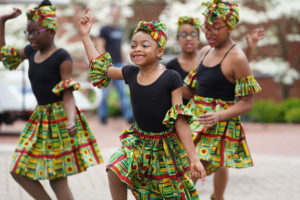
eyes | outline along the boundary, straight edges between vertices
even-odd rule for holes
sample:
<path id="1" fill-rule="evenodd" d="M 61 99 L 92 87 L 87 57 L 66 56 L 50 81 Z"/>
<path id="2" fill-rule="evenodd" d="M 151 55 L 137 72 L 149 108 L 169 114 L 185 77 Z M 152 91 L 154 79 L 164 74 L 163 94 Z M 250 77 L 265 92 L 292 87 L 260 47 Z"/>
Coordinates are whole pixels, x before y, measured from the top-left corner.
<path id="1" fill-rule="evenodd" d="M 179 34 L 178 32 L 178 37 L 181 38 L 185 39 L 186 38 L 189 36 L 192 38 L 198 38 L 199 34 L 196 32 L 188 33 L 184 32 L 180 32 Z"/>
<path id="2" fill-rule="evenodd" d="M 143 48 L 148 48 L 152 46 L 146 42 L 143 42 L 143 43 L 139 45 Z M 131 49 L 135 49 L 139 44 L 135 43 L 137 42 L 132 42 L 130 45 Z"/>

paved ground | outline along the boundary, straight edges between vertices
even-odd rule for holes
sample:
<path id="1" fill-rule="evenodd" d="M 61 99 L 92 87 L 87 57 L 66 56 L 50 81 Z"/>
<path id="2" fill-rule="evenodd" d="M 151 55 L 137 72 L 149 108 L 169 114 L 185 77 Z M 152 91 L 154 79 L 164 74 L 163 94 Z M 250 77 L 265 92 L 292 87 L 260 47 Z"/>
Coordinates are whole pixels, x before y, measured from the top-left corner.
<path id="1" fill-rule="evenodd" d="M 299 143 L 300 139 L 300 125 L 282 124 L 265 125 L 261 124 L 253 124 L 247 123 L 245 126 L 246 135 L 255 166 L 251 168 L 238 170 L 234 169 L 230 170 L 230 177 L 225 197 L 226 200 L 300 200 L 300 147 Z M 10 126 L 2 126 L 0 136 L 0 200 L 32 200 L 12 179 L 8 174 L 8 169 L 12 153 L 17 142 L 17 137 L 11 134 L 21 131 L 24 126 L 24 122 L 18 122 Z M 104 164 L 91 168 L 86 172 L 69 178 L 71 188 L 76 200 L 111 200 Z M 88 119 L 98 141 L 103 156 L 106 162 L 109 157 L 120 144 L 118 137 L 120 131 L 129 126 L 121 119 L 110 120 L 107 126 L 100 125 L 96 117 L 88 114 Z M 197 184 L 201 200 L 208 200 L 212 190 L 212 177 L 208 177 L 207 182 L 204 186 Z M 46 180 L 43 184 L 55 200 L 53 193 Z M 129 191 L 129 200 L 134 199 Z"/>

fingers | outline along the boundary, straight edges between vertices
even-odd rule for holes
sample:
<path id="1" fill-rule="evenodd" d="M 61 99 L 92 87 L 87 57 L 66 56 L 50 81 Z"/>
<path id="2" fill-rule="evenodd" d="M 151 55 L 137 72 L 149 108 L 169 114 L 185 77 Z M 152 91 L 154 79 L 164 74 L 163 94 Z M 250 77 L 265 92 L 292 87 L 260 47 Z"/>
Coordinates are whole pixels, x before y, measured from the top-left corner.
<path id="1" fill-rule="evenodd" d="M 76 128 L 75 124 L 67 124 L 67 128 L 66 126 L 69 136 L 74 137 L 72 136 L 76 135 L 77 128 Z"/>
<path id="2" fill-rule="evenodd" d="M 84 14 L 87 15 L 88 15 L 88 13 L 90 9 L 89 8 L 85 8 Z"/>

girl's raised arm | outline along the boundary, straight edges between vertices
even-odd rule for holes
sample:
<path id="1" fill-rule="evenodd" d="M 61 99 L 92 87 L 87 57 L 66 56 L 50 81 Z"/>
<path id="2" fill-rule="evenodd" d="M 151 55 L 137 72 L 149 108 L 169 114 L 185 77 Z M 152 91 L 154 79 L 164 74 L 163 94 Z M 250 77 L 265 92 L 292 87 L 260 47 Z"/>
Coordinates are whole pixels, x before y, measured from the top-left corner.
<path id="1" fill-rule="evenodd" d="M 92 16 L 88 16 L 89 8 L 86 8 L 80 20 L 79 28 L 80 32 L 81 39 L 83 43 L 89 60 L 97 59 L 100 55 L 100 54 L 97 50 L 92 41 L 89 34 L 93 24 L 94 17 Z M 118 80 L 123 80 L 122 70 L 121 68 L 109 67 L 108 69 L 107 67 L 107 72 L 106 74 L 108 78 L 110 78 Z"/>
<path id="2" fill-rule="evenodd" d="M 14 8 L 10 13 L 4 14 L 1 16 L 0 17 L 0 48 L 6 45 L 5 38 L 5 24 L 7 20 L 12 19 L 18 17 L 22 13 L 20 9 L 16 8 Z M 20 49 L 19 52 L 19 56 L 20 54 L 21 59 L 26 59 L 25 52 L 24 54 L 24 49 Z M 0 55 L 0 61 L 2 58 L 1 53 Z"/>

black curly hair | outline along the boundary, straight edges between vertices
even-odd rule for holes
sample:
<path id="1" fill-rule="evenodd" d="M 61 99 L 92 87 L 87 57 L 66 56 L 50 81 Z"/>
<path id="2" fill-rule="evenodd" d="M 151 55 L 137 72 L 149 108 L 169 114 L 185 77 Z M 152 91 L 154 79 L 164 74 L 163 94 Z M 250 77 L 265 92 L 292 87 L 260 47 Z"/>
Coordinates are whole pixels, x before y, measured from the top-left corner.
<path id="1" fill-rule="evenodd" d="M 52 3 L 48 0 L 44 0 L 38 5 L 38 9 L 39 8 L 43 6 L 52 6 Z"/>

